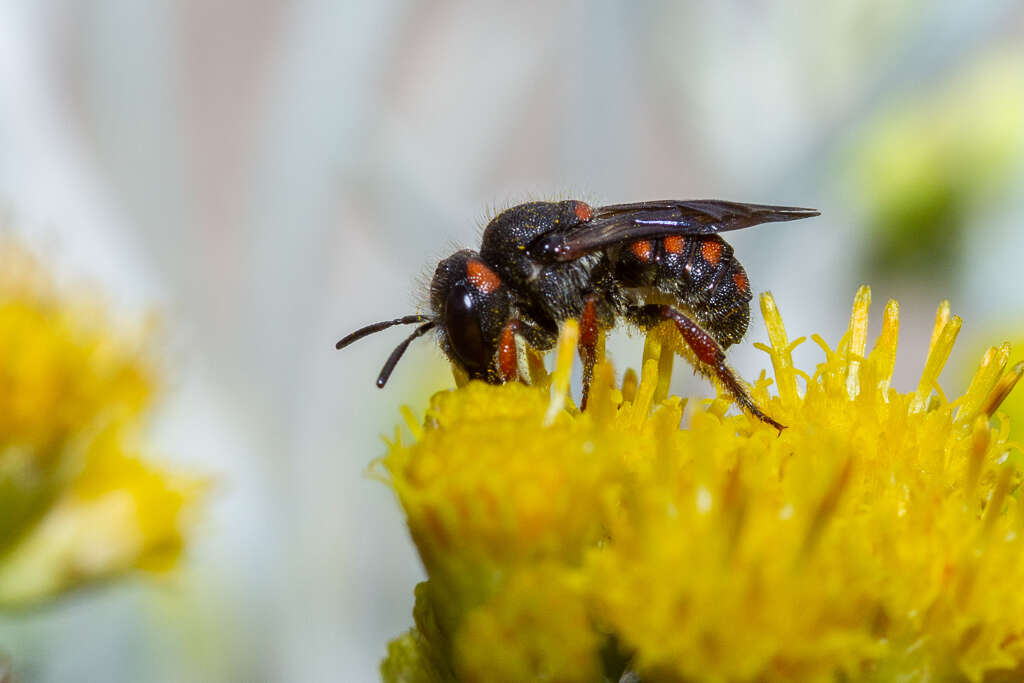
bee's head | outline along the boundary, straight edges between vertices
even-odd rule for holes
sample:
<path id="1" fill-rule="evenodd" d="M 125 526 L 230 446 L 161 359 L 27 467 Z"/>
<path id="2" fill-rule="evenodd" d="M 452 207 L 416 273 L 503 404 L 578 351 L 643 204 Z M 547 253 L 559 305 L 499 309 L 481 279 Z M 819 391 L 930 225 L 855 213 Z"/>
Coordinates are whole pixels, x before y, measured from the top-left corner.
<path id="1" fill-rule="evenodd" d="M 460 365 L 471 378 L 495 380 L 494 361 L 500 335 L 510 316 L 511 294 L 497 273 L 483 261 L 478 252 L 462 250 L 438 263 L 430 288 L 430 299 L 434 319 L 441 330 L 441 346 L 450 359 Z"/>
<path id="2" fill-rule="evenodd" d="M 432 314 L 428 316 L 416 314 L 372 324 L 355 331 L 337 342 L 336 348 L 341 349 L 364 337 L 396 325 L 422 323 L 419 327 L 394 349 L 381 371 L 376 382 L 378 387 L 383 387 L 411 342 L 436 327 L 441 331 L 441 347 L 451 360 L 461 366 L 471 378 L 497 381 L 494 361 L 501 332 L 510 317 L 511 294 L 498 275 L 474 251 L 462 250 L 443 260 L 438 265 L 430 286 L 430 299 Z"/>

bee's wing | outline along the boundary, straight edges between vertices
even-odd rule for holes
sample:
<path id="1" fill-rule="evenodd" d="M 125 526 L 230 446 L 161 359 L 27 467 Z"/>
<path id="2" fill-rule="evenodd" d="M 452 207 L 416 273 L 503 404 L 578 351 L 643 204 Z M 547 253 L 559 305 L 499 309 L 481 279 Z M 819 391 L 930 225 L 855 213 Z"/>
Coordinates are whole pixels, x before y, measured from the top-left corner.
<path id="1" fill-rule="evenodd" d="M 540 260 L 568 261 L 578 258 L 584 254 L 625 242 L 666 237 L 672 235 L 704 235 L 740 229 L 767 222 L 787 221 L 816 216 L 820 213 L 813 209 L 740 203 L 716 200 L 660 200 L 645 202 L 604 206 L 594 210 L 591 220 L 563 232 L 549 233 L 530 246 L 531 255 Z"/>

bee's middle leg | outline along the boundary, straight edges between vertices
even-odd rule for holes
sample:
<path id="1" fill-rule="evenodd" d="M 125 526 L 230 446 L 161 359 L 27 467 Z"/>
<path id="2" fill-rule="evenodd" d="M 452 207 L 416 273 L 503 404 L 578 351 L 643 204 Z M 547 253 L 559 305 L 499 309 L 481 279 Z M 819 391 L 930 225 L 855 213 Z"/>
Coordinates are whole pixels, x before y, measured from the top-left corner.
<path id="1" fill-rule="evenodd" d="M 583 365 L 583 372 L 582 393 L 580 409 L 585 410 L 587 405 L 593 373 L 597 358 L 600 335 L 600 329 L 597 312 L 597 296 L 591 295 L 586 298 L 584 307 L 580 317 L 580 333 L 578 345 L 579 352 Z"/>

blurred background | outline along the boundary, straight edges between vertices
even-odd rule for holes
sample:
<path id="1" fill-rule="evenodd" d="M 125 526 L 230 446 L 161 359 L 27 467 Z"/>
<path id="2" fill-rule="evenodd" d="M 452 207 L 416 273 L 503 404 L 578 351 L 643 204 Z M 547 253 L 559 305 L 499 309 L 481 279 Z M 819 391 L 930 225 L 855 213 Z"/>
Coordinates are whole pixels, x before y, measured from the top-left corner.
<path id="1" fill-rule="evenodd" d="M 388 640 L 411 626 L 412 589 L 423 574 L 388 488 L 364 476 L 406 403 L 420 414 L 430 393 L 450 385 L 451 376 L 434 343 L 414 345 L 384 392 L 372 386 L 378 369 L 402 333 L 382 334 L 339 353 L 332 346 L 340 336 L 365 323 L 415 311 L 435 262 L 459 245 L 476 245 L 481 227 L 496 210 L 525 199 L 577 197 L 598 204 L 658 198 L 715 198 L 818 207 L 822 217 L 731 234 L 755 291 L 773 290 L 792 337 L 818 332 L 833 346 L 843 332 L 856 286 L 873 285 L 875 330 L 886 298 L 900 299 L 902 324 L 895 385 L 904 392 L 917 384 L 937 304 L 946 297 L 966 324 L 944 378 L 947 394 L 961 390 L 987 344 L 1024 337 L 1024 2 L 933 3 L 922 0 L 781 1 L 509 3 L 311 0 L 5 0 L 0 6 L 0 210 L 9 228 L 59 274 L 97 284 L 117 312 L 159 312 L 165 389 L 151 421 L 152 438 L 167 457 L 213 475 L 217 484 L 179 572 L 157 580 L 135 579 L 0 618 L 0 643 L 23 681 L 372 681 Z M 729 353 L 736 369 L 752 380 L 767 362 L 749 343 L 766 339 L 756 313 L 747 340 Z M 639 361 L 642 340 L 622 332 L 609 345 L 620 370 Z M 680 370 L 675 389 L 706 397 L 710 386 Z M 811 370 L 821 351 L 807 343 L 797 351 L 797 363 Z"/>

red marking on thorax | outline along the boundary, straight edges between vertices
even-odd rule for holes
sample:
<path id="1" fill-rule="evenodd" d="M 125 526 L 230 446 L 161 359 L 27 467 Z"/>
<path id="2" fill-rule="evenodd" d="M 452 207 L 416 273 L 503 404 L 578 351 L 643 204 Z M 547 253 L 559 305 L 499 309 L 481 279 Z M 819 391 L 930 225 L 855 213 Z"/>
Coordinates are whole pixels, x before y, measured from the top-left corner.
<path id="1" fill-rule="evenodd" d="M 474 259 L 472 259 L 466 262 L 467 276 L 469 280 L 477 290 L 484 294 L 489 294 L 500 288 L 501 282 L 500 277 L 484 263 Z"/>
<path id="2" fill-rule="evenodd" d="M 649 262 L 652 257 L 652 253 L 651 242 L 646 240 L 644 240 L 635 242 L 630 245 L 630 249 L 637 258 L 645 262 Z"/>
<path id="3" fill-rule="evenodd" d="M 682 253 L 685 247 L 686 241 L 686 237 L 675 235 L 664 237 L 663 242 L 664 246 L 667 252 L 675 254 Z"/>
<path id="4" fill-rule="evenodd" d="M 575 203 L 574 211 L 577 218 L 582 222 L 587 222 L 591 219 L 593 212 L 591 207 L 587 204 L 577 200 Z"/>
<path id="5" fill-rule="evenodd" d="M 716 240 L 708 239 L 703 242 L 701 246 L 701 254 L 704 259 L 713 266 L 715 266 L 719 263 L 723 249 L 722 243 Z"/>
<path id="6" fill-rule="evenodd" d="M 733 279 L 735 284 L 737 288 L 740 292 L 744 292 L 748 290 L 749 286 L 748 280 L 746 276 L 743 272 L 735 272 L 733 275 Z"/>
<path id="7" fill-rule="evenodd" d="M 499 339 L 498 354 L 498 370 L 502 380 L 508 382 L 515 380 L 518 375 L 518 366 L 517 351 L 515 341 L 515 334 L 519 326 L 518 321 L 512 320 L 505 326 Z"/>

